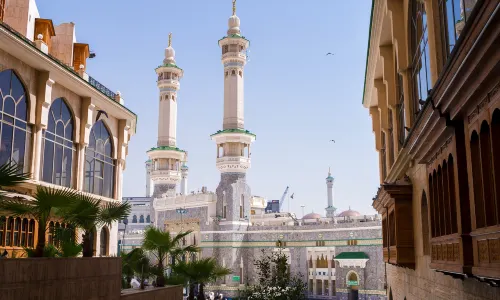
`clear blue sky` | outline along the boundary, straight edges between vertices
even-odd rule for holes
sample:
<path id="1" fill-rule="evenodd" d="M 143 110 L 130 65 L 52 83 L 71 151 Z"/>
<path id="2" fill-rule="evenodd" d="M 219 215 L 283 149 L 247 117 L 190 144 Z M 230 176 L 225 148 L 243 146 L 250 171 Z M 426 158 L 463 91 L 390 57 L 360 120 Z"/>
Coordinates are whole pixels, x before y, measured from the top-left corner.
<path id="1" fill-rule="evenodd" d="M 287 185 L 295 195 L 291 208 L 301 216 L 301 205 L 305 205 L 306 213 L 313 211 L 323 214 L 327 203 L 325 179 L 330 165 L 335 179 L 335 205 L 342 211 L 350 206 L 362 213 L 374 213 L 371 204 L 378 185 L 378 160 L 368 111 L 361 105 L 371 4 L 369 0 L 350 1 L 330 0 L 299 1 L 273 0 L 238 0 L 236 14 L 240 17 L 242 34 L 250 40 L 250 61 L 245 68 L 245 127 L 258 135 L 252 147 L 252 166 L 247 176 L 253 194 L 279 200 Z M 53 19 L 54 23 L 75 22 L 77 41 L 90 44 L 97 57 L 89 61 L 87 72 L 112 90 L 121 91 L 128 107 L 138 115 L 138 133 L 131 138 L 124 177 L 124 196 L 143 196 L 145 192 L 145 171 L 146 151 L 155 145 L 157 137 L 158 101 L 155 68 L 162 63 L 165 48 L 168 43 L 168 33 L 172 31 L 177 63 L 185 72 L 178 98 L 178 146 L 189 152 L 189 190 L 198 190 L 202 185 L 215 192 L 220 176 L 215 166 L 216 148 L 208 136 L 222 128 L 223 98 L 223 67 L 220 61 L 221 52 L 216 41 L 226 34 L 228 18 L 231 14 L 231 0 L 191 1 L 98 1 L 38 0 L 41 17 Z M 335 56 L 324 56 L 328 52 L 333 52 Z"/>

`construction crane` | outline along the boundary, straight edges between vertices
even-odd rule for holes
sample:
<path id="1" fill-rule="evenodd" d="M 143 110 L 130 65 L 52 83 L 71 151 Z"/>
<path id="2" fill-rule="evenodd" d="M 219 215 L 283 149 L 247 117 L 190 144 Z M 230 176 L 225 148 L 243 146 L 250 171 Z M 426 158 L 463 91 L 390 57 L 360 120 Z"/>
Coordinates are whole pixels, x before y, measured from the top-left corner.
<path id="1" fill-rule="evenodd" d="M 280 200 L 279 205 L 279 212 L 283 211 L 282 210 L 282 206 L 283 204 L 289 189 L 289 187 L 287 186 Z"/>
<path id="2" fill-rule="evenodd" d="M 289 187 L 287 186 L 280 200 L 272 200 L 268 201 L 267 205 L 265 209 L 265 213 L 280 213 L 281 211 L 282 205 L 285 199 L 289 189 Z"/>

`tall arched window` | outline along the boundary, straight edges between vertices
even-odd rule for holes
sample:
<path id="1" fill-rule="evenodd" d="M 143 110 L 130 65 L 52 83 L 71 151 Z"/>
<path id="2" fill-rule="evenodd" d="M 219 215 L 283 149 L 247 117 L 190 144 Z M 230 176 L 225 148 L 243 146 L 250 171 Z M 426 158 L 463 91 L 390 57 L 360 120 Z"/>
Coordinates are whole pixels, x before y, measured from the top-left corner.
<path id="1" fill-rule="evenodd" d="M 241 195 L 240 204 L 240 219 L 243 218 L 244 218 L 244 195 Z"/>
<path id="2" fill-rule="evenodd" d="M 144 223 L 144 217 L 145 216 L 141 215 L 140 214 L 139 223 Z"/>
<path id="3" fill-rule="evenodd" d="M 429 91 L 432 87 L 430 67 L 430 56 L 428 42 L 427 17 L 424 1 L 412 0 L 410 8 L 411 17 L 410 22 L 411 50 L 412 70 L 411 77 L 412 81 L 414 112 L 418 113 L 427 99 Z"/>
<path id="4" fill-rule="evenodd" d="M 73 120 L 72 115 L 66 103 L 61 97 L 53 101 L 49 112 L 47 129 L 43 131 L 43 140 L 44 144 L 43 161 L 42 180 L 51 183 L 67 187 L 71 186 L 72 163 L 74 147 L 73 142 Z"/>
<path id="5" fill-rule="evenodd" d="M 105 225 L 101 230 L 100 235 L 100 256 L 108 256 L 109 254 L 109 236 L 108 229 Z"/>
<path id="6" fill-rule="evenodd" d="M 146 223 L 151 223 L 150 216 L 151 215 L 147 215 L 146 219 Z"/>
<path id="7" fill-rule="evenodd" d="M 106 197 L 113 198 L 114 182 L 115 162 L 112 156 L 113 149 L 111 136 L 104 124 L 102 120 L 100 120 L 94 124 L 90 133 L 89 144 L 86 150 L 85 159 L 86 157 L 85 168 L 85 191 Z"/>
<path id="8" fill-rule="evenodd" d="M 137 223 L 137 216 L 135 215 L 133 215 L 132 223 Z"/>
<path id="9" fill-rule="evenodd" d="M 19 165 L 25 172 L 28 171 L 29 159 L 31 135 L 31 129 L 27 122 L 28 103 L 26 90 L 18 77 L 13 70 L 5 70 L 0 73 L 0 166 L 10 161 L 12 161 Z"/>

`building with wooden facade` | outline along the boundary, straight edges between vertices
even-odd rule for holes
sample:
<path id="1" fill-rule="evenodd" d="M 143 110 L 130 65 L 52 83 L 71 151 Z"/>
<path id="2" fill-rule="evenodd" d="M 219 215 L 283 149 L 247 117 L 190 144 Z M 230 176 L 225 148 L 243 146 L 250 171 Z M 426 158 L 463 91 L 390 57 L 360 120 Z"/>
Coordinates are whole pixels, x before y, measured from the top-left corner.
<path id="1" fill-rule="evenodd" d="M 390 299 L 500 299 L 500 291 L 497 287 L 500 282 L 500 92 L 500 2 L 494 0 L 374 0 L 372 9 L 363 101 L 370 114 L 380 166 L 380 187 L 372 204 L 383 217 L 383 251 L 387 269 L 387 292 Z"/>

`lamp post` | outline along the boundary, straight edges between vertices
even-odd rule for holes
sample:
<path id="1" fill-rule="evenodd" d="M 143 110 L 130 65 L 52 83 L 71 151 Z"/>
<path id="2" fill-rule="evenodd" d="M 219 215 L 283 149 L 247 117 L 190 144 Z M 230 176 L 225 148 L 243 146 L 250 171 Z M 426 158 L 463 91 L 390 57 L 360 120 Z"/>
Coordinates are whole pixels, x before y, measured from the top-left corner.
<path id="1" fill-rule="evenodd" d="M 128 222 L 128 219 L 127 218 L 123 220 L 124 226 L 125 224 L 122 237 L 121 246 L 120 253 L 123 252 L 124 243 L 125 239 L 126 230 Z"/>
<path id="2" fill-rule="evenodd" d="M 188 213 L 187 209 L 183 208 L 178 208 L 177 210 L 176 208 L 176 213 L 180 214 L 181 218 L 181 233 L 183 229 L 183 215 Z"/>

